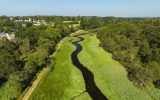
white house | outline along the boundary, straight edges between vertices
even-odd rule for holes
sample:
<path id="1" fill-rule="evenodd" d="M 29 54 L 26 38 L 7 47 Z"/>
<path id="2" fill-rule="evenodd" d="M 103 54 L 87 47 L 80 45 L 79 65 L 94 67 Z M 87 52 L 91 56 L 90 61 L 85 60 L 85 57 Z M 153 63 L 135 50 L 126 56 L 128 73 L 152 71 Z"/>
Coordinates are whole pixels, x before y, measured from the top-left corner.
<path id="1" fill-rule="evenodd" d="M 32 19 L 30 18 L 28 19 L 23 20 L 26 22 L 32 22 Z"/>
<path id="2" fill-rule="evenodd" d="M 42 24 L 40 22 L 37 22 L 32 25 L 39 26 Z"/>
<path id="3" fill-rule="evenodd" d="M 26 28 L 28 26 L 25 24 L 21 24 L 23 25 L 21 26 Z"/>
<path id="4" fill-rule="evenodd" d="M 3 38 L 8 38 L 6 39 L 11 40 L 15 39 L 15 34 L 11 33 L 13 34 L 10 34 L 2 32 L 3 33 L 0 33 L 1 40 Z"/>
<path id="5" fill-rule="evenodd" d="M 13 20 L 12 16 L 11 18 L 10 16 L 10 20 Z"/>

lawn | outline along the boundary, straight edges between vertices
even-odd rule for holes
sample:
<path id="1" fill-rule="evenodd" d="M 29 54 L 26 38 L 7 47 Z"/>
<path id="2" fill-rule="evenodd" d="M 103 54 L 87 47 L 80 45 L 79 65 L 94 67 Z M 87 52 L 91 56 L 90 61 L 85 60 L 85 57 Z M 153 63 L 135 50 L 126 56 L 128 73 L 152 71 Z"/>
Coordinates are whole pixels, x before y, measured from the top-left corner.
<path id="1" fill-rule="evenodd" d="M 134 86 L 132 82 L 128 80 L 127 73 L 124 67 L 118 62 L 112 59 L 112 55 L 110 53 L 106 53 L 100 46 L 99 48 L 99 41 L 96 37 L 95 34 L 94 36 L 86 37 L 84 41 L 82 42 L 81 43 L 83 47 L 83 50 L 79 55 L 80 62 L 85 65 L 88 69 L 92 71 L 95 77 L 95 80 L 97 85 L 106 96 L 111 100 L 160 100 L 160 90 L 156 89 L 152 87 L 152 88 L 141 89 Z"/>

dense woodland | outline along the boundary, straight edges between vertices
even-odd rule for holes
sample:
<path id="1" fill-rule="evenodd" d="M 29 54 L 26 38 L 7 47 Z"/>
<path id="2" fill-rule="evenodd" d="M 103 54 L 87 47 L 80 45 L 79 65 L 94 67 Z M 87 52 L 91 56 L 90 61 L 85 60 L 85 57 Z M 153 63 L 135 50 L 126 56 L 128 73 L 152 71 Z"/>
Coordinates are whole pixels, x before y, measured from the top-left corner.
<path id="1" fill-rule="evenodd" d="M 98 29 L 99 31 L 97 36 L 100 40 L 101 42 L 100 46 L 101 46 L 107 51 L 113 54 L 113 58 L 119 61 L 120 61 L 120 63 L 124 65 L 128 73 L 128 76 L 131 81 L 135 83 L 135 85 L 142 87 L 146 86 L 150 86 L 154 85 L 156 88 L 160 88 L 160 23 L 159 25 L 160 21 L 159 19 L 144 19 L 146 20 L 134 21 L 127 21 L 111 24 Z"/>

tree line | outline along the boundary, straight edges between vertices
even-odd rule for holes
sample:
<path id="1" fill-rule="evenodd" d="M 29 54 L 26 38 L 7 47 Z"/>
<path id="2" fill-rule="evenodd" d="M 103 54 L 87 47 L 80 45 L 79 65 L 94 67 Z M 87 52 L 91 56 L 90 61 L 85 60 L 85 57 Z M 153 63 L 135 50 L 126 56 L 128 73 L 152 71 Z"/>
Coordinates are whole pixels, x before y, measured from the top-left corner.
<path id="1" fill-rule="evenodd" d="M 136 85 L 140 87 L 149 86 L 153 86 L 153 84 L 156 88 L 160 88 L 160 23 L 159 25 L 160 19 L 142 19 L 144 20 L 136 21 L 125 21 L 108 25 L 98 29 L 98 31 L 97 38 L 101 40 L 100 46 L 102 47 L 108 52 L 112 53 L 113 57 L 113 59 L 117 60 L 122 64 L 123 64 L 126 69 L 127 70 L 129 79 Z"/>

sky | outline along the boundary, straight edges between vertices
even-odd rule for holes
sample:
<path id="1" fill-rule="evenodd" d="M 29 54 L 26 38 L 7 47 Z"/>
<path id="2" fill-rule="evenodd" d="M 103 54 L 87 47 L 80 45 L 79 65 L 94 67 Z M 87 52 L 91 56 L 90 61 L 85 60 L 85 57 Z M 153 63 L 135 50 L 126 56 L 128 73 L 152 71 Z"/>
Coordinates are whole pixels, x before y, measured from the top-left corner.
<path id="1" fill-rule="evenodd" d="M 69 16 L 106 16 L 125 17 L 160 17 L 160 0 L 0 0 L 0 17 L 1 15 L 14 16 L 24 16 L 43 15 L 50 15 Z"/>

